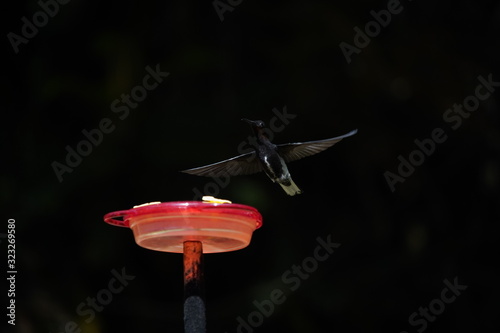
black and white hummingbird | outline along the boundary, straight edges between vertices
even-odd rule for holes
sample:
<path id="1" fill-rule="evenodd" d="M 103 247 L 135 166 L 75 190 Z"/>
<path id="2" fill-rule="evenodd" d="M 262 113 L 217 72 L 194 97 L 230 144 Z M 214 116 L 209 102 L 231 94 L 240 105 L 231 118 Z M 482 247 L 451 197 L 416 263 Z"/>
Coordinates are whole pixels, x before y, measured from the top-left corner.
<path id="1" fill-rule="evenodd" d="M 291 177 L 286 163 L 316 154 L 327 149 L 343 139 L 357 133 L 357 128 L 342 136 L 321 140 L 274 145 L 270 140 L 265 130 L 266 127 L 264 122 L 260 120 L 253 121 L 245 118 L 241 120 L 248 123 L 251 127 L 256 137 L 254 151 L 247 153 L 225 160 L 204 166 L 180 171 L 193 175 L 213 177 L 243 175 L 251 174 L 264 171 L 271 180 L 278 183 L 288 195 L 292 196 L 302 193 L 301 189 L 295 184 Z"/>

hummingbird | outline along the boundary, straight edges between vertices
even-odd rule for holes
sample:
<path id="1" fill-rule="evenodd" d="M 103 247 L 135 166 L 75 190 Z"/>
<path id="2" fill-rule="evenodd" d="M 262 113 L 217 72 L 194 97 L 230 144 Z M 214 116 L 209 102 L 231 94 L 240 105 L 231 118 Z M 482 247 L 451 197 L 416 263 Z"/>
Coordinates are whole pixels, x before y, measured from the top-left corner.
<path id="1" fill-rule="evenodd" d="M 252 174 L 262 171 L 274 182 L 279 184 L 288 195 L 293 196 L 303 192 L 292 179 L 286 163 L 288 163 L 321 152 L 332 146 L 344 138 L 349 137 L 357 133 L 357 129 L 351 131 L 347 134 L 332 138 L 322 140 L 281 144 L 276 145 L 271 142 L 265 130 L 267 125 L 261 120 L 251 120 L 244 118 L 242 120 L 250 125 L 256 138 L 254 147 L 254 151 L 237 156 L 232 158 L 208 165 L 181 171 L 181 172 L 199 176 L 218 177 L 227 175 L 231 176 Z"/>

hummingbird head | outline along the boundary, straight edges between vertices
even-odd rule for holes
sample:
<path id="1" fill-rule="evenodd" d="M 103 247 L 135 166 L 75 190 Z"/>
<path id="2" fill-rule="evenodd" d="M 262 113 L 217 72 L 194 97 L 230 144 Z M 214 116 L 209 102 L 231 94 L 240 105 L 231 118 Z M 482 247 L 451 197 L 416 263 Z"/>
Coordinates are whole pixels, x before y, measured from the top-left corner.
<path id="1" fill-rule="evenodd" d="M 265 123 L 261 120 L 250 120 L 246 118 L 242 118 L 241 120 L 246 122 L 247 123 L 254 129 L 263 129 L 266 127 Z"/>

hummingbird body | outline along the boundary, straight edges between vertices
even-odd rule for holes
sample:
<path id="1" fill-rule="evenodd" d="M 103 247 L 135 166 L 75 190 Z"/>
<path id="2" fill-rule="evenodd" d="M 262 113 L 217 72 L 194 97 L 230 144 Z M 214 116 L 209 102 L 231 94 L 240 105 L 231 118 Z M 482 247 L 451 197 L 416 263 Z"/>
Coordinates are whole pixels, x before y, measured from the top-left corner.
<path id="1" fill-rule="evenodd" d="M 255 130 L 257 135 L 257 147 L 255 147 L 257 157 L 263 165 L 263 169 L 266 174 L 273 182 L 277 183 L 284 189 L 287 194 L 291 196 L 302 193 L 300 189 L 292 180 L 286 164 L 282 157 L 278 153 L 276 144 L 272 144 L 261 128 L 257 127 Z"/>
<path id="2" fill-rule="evenodd" d="M 358 130 L 354 130 L 342 136 L 323 140 L 276 145 L 271 142 L 264 131 L 265 125 L 263 121 L 259 120 L 254 121 L 246 119 L 241 119 L 251 125 L 253 131 L 256 137 L 254 148 L 254 152 L 244 154 L 216 163 L 192 169 L 184 170 L 181 172 L 200 176 L 219 177 L 223 175 L 231 175 L 229 176 L 248 174 L 264 171 L 269 178 L 274 182 L 279 184 L 287 194 L 291 196 L 302 193 L 300 189 L 294 182 L 291 177 L 286 163 L 300 159 L 304 157 L 316 154 L 332 146 L 346 137 L 354 135 Z"/>

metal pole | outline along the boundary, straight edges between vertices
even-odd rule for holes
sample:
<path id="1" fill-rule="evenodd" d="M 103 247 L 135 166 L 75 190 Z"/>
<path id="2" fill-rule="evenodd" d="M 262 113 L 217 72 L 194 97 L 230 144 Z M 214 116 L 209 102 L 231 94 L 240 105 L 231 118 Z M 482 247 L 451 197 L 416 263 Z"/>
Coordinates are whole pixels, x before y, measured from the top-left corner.
<path id="1" fill-rule="evenodd" d="M 206 312 L 204 298 L 203 254 L 202 243 L 198 241 L 185 241 L 183 244 L 184 280 L 184 325 L 185 333 L 206 333 Z"/>

